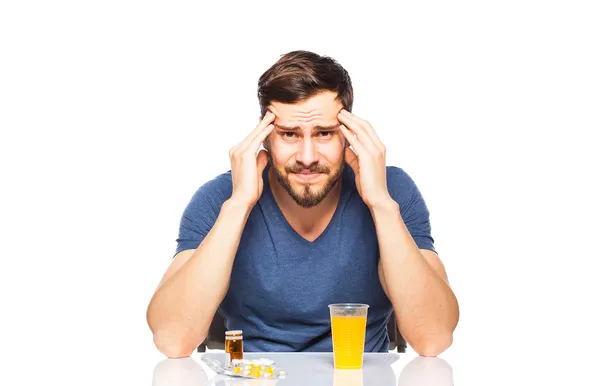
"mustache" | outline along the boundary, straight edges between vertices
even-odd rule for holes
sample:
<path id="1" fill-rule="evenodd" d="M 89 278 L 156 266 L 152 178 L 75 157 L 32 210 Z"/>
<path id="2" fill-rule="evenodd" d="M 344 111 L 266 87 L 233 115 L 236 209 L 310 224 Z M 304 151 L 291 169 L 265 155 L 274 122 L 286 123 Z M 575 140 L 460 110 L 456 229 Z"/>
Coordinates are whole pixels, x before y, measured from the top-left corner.
<path id="1" fill-rule="evenodd" d="M 330 173 L 330 168 L 326 165 L 318 164 L 318 163 L 307 166 L 300 163 L 296 163 L 292 165 L 286 165 L 284 170 L 288 173 L 299 173 L 303 171 L 308 170 L 312 173 Z"/>

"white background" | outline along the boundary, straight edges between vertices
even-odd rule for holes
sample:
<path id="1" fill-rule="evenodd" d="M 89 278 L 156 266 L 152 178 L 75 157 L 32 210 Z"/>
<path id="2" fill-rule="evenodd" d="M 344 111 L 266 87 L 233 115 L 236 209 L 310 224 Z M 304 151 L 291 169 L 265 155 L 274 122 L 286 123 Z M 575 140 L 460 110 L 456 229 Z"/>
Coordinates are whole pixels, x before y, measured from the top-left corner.
<path id="1" fill-rule="evenodd" d="M 199 2 L 117 1 L 4 1 L 0 6 L 0 197 L 0 326 L 1 384 L 25 384 L 55 380 L 63 384 L 151 384 L 153 368 L 163 357 L 155 348 L 145 321 L 146 307 L 173 254 L 180 216 L 191 195 L 203 182 L 229 169 L 227 150 L 254 128 L 259 115 L 256 91 L 257 78 L 284 53 L 301 48 L 334 57 L 351 73 L 356 97 L 354 113 L 370 121 L 388 148 L 388 164 L 403 167 L 417 183 L 430 209 L 434 240 L 460 304 L 460 319 L 453 346 L 441 356 L 452 366 L 456 385 L 540 383 L 544 380 L 595 382 L 599 343 L 598 263 L 598 131 L 600 127 L 600 14 L 595 1 L 423 1 L 386 5 L 376 2 L 265 2 L 206 4 Z"/>

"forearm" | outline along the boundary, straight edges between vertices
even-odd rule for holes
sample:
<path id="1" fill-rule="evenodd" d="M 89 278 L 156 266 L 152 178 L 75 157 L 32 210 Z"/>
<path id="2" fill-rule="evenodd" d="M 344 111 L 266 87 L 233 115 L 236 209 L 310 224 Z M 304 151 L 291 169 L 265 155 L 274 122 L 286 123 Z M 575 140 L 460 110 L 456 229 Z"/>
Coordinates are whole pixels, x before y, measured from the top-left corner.
<path id="1" fill-rule="evenodd" d="M 234 259 L 250 210 L 247 206 L 228 200 L 223 205 L 220 213 L 213 227 L 201 244 L 183 266 L 156 291 L 148 307 L 148 323 L 154 335 L 154 340 L 159 348 L 174 354 L 167 356 L 187 356 L 204 340 L 216 311 L 227 292 Z"/>
<path id="2" fill-rule="evenodd" d="M 453 332 L 458 320 L 458 304 L 454 294 L 447 282 L 438 274 L 424 258 L 411 236 L 402 218 L 397 204 L 393 201 L 371 211 L 375 222 L 380 250 L 380 263 L 388 296 L 393 305 L 399 325 L 404 337 L 411 346 L 422 355 L 435 355 L 444 350 L 451 344 Z"/>

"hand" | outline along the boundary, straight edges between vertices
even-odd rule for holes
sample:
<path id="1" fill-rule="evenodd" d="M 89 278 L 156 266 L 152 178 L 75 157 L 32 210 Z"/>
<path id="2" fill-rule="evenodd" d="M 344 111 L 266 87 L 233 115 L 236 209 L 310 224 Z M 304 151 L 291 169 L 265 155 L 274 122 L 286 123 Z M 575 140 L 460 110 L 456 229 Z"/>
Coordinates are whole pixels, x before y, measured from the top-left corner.
<path id="1" fill-rule="evenodd" d="M 345 152 L 345 160 L 351 166 L 354 171 L 356 184 L 359 194 L 367 206 L 372 209 L 375 205 L 388 204 L 392 199 L 387 188 L 386 173 L 386 166 L 385 159 L 386 151 L 385 147 L 378 137 L 369 122 L 363 120 L 344 109 L 338 115 L 338 120 L 343 124 L 339 127 L 342 133 L 351 147 L 346 147 Z"/>
<path id="2" fill-rule="evenodd" d="M 272 131 L 274 127 L 272 123 L 276 117 L 270 110 L 251 133 L 242 142 L 230 149 L 229 154 L 231 162 L 233 190 L 231 199 L 243 203 L 249 207 L 253 207 L 261 196 L 263 188 L 263 181 L 262 174 L 268 162 L 267 152 L 263 149 L 256 155 L 261 144 Z"/>

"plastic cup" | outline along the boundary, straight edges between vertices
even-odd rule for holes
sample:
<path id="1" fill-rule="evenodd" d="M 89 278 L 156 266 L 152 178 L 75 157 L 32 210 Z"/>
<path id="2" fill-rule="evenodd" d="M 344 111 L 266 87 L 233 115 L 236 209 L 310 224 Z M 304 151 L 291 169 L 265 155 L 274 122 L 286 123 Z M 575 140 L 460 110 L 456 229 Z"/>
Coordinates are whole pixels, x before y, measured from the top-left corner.
<path id="1" fill-rule="evenodd" d="M 365 304 L 343 303 L 329 305 L 330 311 L 334 359 L 334 367 L 337 369 L 361 369 L 363 365 L 363 357 L 366 329 L 367 313 L 369 306 Z"/>

